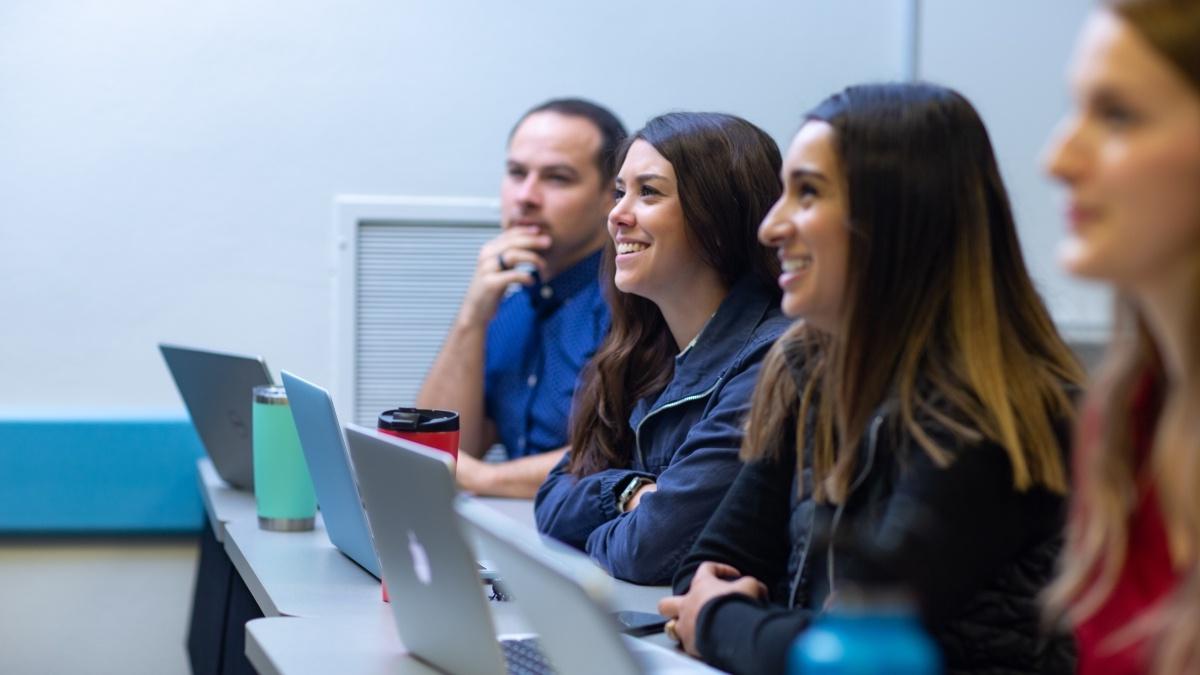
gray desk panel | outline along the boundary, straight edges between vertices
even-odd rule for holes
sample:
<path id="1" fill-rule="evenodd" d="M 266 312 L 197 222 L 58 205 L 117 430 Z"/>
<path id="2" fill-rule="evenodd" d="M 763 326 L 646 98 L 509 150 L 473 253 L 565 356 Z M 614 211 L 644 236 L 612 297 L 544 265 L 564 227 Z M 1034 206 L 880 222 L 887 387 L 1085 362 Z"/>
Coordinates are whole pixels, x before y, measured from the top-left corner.
<path id="1" fill-rule="evenodd" d="M 259 529 L 256 519 L 227 522 L 225 548 L 231 560 L 266 616 L 320 617 L 354 615 L 372 611 L 382 604 L 380 582 L 338 551 L 329 540 L 318 515 L 316 528 L 308 532 L 272 532 Z"/>
<path id="2" fill-rule="evenodd" d="M 377 618 L 363 617 L 355 620 L 345 617 L 333 619 L 288 618 L 284 617 L 257 619 L 246 624 L 246 655 L 261 675 L 324 675 L 328 673 L 343 673 L 349 675 L 438 675 L 438 671 L 405 654 L 390 618 L 381 616 Z"/>
<path id="3" fill-rule="evenodd" d="M 534 514 L 532 499 L 518 499 L 487 497 L 471 497 L 488 506 L 494 510 L 510 518 L 531 528 L 536 528 L 536 522 Z"/>
<path id="4" fill-rule="evenodd" d="M 405 649 L 396 631 L 390 608 L 381 602 L 377 602 L 368 610 L 354 615 L 313 618 L 276 617 L 253 620 L 246 625 L 246 654 L 252 664 L 263 674 L 318 675 L 334 672 L 350 675 L 371 675 L 386 673 L 410 673 L 422 675 L 438 672 L 405 653 Z M 494 624 L 500 634 L 529 635 L 529 629 L 514 603 L 488 602 Z"/>
<path id="5" fill-rule="evenodd" d="M 270 532 L 259 529 L 252 495 L 229 487 L 216 475 L 206 457 L 199 462 L 206 504 L 213 504 L 214 530 L 224 541 L 224 548 L 266 616 L 318 617 L 361 613 L 364 607 L 379 604 L 380 590 L 378 581 L 344 556 L 330 542 L 318 513 L 315 529 L 309 532 Z M 657 601 L 670 593 L 668 587 L 647 587 L 617 581 L 618 604 L 624 609 L 655 611 Z M 519 522 L 534 526 L 532 500 L 480 498 L 482 502 Z M 479 550 L 480 557 L 487 558 L 487 550 Z"/>
<path id="6" fill-rule="evenodd" d="M 231 521 L 245 519 L 255 519 L 257 515 L 255 499 L 252 493 L 233 488 L 220 478 L 208 457 L 203 457 L 197 460 L 197 470 L 203 503 L 217 542 L 223 542 L 225 538 L 225 524 Z"/>
<path id="7" fill-rule="evenodd" d="M 345 675 L 381 675 L 393 673 L 427 675 L 439 672 L 412 656 L 406 655 L 386 610 L 374 616 L 324 618 L 320 619 L 279 617 L 259 619 L 249 622 L 246 627 L 246 653 L 252 665 L 263 675 L 323 675 L 336 672 Z M 684 665 L 682 670 L 691 673 L 719 673 L 699 661 L 693 661 L 691 666 Z M 648 641 L 673 649 L 673 645 L 661 635 Z M 510 603 L 491 603 L 492 609 L 511 608 Z M 494 612 L 498 625 L 506 622 Z M 672 667 L 669 672 L 679 672 L 679 667 Z"/>
<path id="8" fill-rule="evenodd" d="M 279 533 L 258 529 L 253 495 L 229 487 L 216 474 L 206 457 L 197 463 L 207 512 L 235 567 L 267 617 L 247 624 L 246 654 L 259 672 L 296 674 L 336 672 L 357 673 L 411 673 L 423 675 L 436 672 L 417 660 L 404 654 L 387 605 L 381 602 L 379 582 L 343 555 L 329 541 L 319 513 L 314 531 Z M 655 611 L 657 601 L 670 593 L 668 587 L 644 587 L 617 581 L 618 605 L 624 609 Z M 480 497 L 480 501 L 517 521 L 534 528 L 532 501 Z M 524 633 L 528 631 L 515 603 L 489 603 L 497 629 L 503 633 Z M 649 638 L 658 644 L 668 644 L 664 636 Z"/>

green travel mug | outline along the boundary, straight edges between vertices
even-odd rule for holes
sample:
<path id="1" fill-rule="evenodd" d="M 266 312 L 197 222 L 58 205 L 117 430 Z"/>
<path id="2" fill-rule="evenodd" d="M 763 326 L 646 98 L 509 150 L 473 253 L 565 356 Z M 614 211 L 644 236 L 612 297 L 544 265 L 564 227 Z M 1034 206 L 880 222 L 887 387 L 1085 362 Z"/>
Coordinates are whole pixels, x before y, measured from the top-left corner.
<path id="1" fill-rule="evenodd" d="M 300 443 L 284 387 L 270 385 L 254 387 L 253 392 L 252 421 L 253 463 L 258 519 L 260 529 L 275 531 L 294 531 L 313 530 L 317 505 L 315 493 Z"/>

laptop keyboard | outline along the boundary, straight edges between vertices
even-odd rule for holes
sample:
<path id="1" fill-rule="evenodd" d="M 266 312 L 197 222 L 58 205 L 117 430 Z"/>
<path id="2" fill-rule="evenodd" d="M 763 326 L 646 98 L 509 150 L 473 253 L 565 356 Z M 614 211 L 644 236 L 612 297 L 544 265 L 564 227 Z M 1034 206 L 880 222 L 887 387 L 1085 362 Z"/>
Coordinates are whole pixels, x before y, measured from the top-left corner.
<path id="1" fill-rule="evenodd" d="M 508 675 L 550 675 L 555 672 L 541 651 L 536 639 L 530 638 L 515 640 L 501 640 L 500 643 L 505 657 Z"/>

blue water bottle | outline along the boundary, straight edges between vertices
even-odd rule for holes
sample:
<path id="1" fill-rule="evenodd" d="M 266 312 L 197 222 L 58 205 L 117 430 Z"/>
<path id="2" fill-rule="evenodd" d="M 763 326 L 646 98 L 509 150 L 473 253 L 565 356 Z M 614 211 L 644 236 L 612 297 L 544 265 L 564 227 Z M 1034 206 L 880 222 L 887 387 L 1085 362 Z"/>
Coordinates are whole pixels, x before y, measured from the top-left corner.
<path id="1" fill-rule="evenodd" d="M 938 647 L 924 629 L 911 603 L 904 594 L 889 590 L 845 587 L 840 589 L 834 605 L 814 620 L 809 629 L 796 638 L 789 652 L 787 672 L 791 675 L 937 675 L 943 671 Z"/>

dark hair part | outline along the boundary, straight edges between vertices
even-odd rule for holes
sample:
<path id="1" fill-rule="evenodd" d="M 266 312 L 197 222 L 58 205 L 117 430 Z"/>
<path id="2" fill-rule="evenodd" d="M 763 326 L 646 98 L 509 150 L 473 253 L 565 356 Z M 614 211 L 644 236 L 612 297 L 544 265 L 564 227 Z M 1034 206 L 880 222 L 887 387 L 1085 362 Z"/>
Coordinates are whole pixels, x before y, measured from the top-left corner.
<path id="1" fill-rule="evenodd" d="M 706 265 L 714 269 L 727 288 L 748 275 L 774 298 L 780 297 L 777 282 L 779 263 L 772 251 L 757 242 L 757 228 L 781 192 L 779 173 L 781 158 L 777 144 L 765 132 L 741 118 L 726 114 L 678 112 L 655 117 L 625 142 L 616 158 L 620 164 L 634 141 L 642 140 L 653 146 L 674 168 L 687 236 Z M 629 466 L 635 439 L 628 420 L 635 401 L 662 390 L 672 377 L 677 346 L 658 307 L 650 300 L 617 290 L 613 281 L 615 269 L 614 250 L 611 244 L 605 247 L 601 268 L 601 280 L 611 315 L 611 329 L 583 374 L 573 410 L 570 433 L 572 447 L 568 470 L 581 477 L 604 469 Z"/>
<path id="2" fill-rule="evenodd" d="M 971 104 L 955 91 L 930 84 L 883 84 L 850 87 L 820 103 L 806 118 L 831 124 L 848 195 L 849 247 L 844 303 L 837 333 L 825 334 L 802 322 L 790 328 L 767 356 L 754 398 L 742 456 L 745 460 L 796 452 L 799 467 L 812 466 L 814 499 L 843 502 L 855 471 L 856 448 L 877 408 L 888 403 L 893 425 L 904 430 L 941 466 L 954 459 L 941 444 L 956 439 L 968 443 L 991 441 L 1007 450 L 1018 490 L 1038 484 L 1063 493 L 1068 485 L 1055 421 L 1072 416 L 1073 408 L 1063 384 L 1081 382 L 1082 370 L 1057 332 L 1028 275 L 1007 196 L 986 129 Z M 954 438 L 933 437 L 925 430 L 932 424 L 947 428 Z M 788 365 L 788 360 L 805 364 L 806 376 L 798 382 Z"/>
<path id="3" fill-rule="evenodd" d="M 526 111 L 512 127 L 508 138 L 510 142 L 520 124 L 536 113 L 551 112 L 566 116 L 584 118 L 593 124 L 600 133 L 601 141 L 595 160 L 600 175 L 601 183 L 606 188 L 616 174 L 617 169 L 616 154 L 627 136 L 627 131 L 619 119 L 608 109 L 588 100 L 577 98 L 562 98 L 548 100 Z"/>

